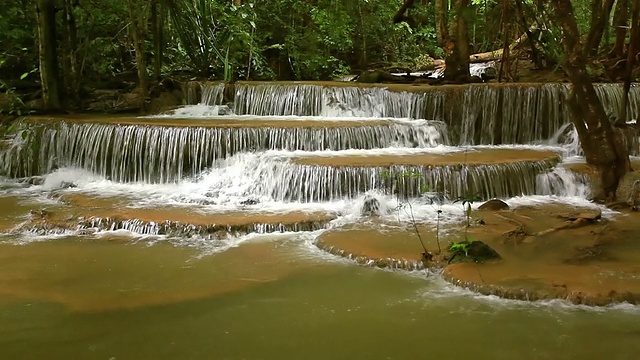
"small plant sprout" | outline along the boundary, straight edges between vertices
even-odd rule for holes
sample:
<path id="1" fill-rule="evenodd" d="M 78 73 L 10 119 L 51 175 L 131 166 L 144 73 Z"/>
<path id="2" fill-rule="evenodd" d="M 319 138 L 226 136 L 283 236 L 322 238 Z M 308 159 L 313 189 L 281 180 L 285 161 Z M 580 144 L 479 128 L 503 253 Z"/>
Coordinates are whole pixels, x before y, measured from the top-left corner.
<path id="1" fill-rule="evenodd" d="M 424 259 L 431 260 L 432 256 L 425 246 L 423 239 L 419 230 L 417 222 L 415 218 L 411 202 L 404 195 L 404 203 L 401 199 L 400 189 L 396 186 L 399 184 L 406 185 L 402 187 L 406 189 L 407 180 L 411 179 L 411 178 L 420 180 L 424 177 L 419 173 L 413 170 L 404 170 L 397 173 L 392 177 L 389 170 L 382 171 L 382 178 L 386 180 L 391 178 L 392 184 L 392 189 L 395 189 L 396 195 L 396 199 L 398 203 L 396 209 L 398 212 L 398 221 L 400 221 L 400 217 L 399 210 L 403 210 L 410 217 L 410 221 L 414 231 L 416 234 L 424 252 L 422 254 Z M 428 191 L 428 186 L 424 185 L 419 188 L 424 192 Z M 438 246 L 438 255 L 441 251 L 439 241 L 437 238 Z"/>
<path id="2" fill-rule="evenodd" d="M 453 242 L 449 244 L 447 250 L 452 253 L 451 258 L 447 262 L 450 263 L 458 256 L 463 256 L 468 257 L 469 252 L 471 244 L 473 241 L 465 238 L 465 240 L 457 242 Z"/>
<path id="3" fill-rule="evenodd" d="M 472 205 L 473 203 L 482 199 L 479 193 L 477 194 L 468 194 L 460 197 L 454 201 L 454 203 L 459 202 L 462 204 L 466 219 L 466 226 L 469 227 L 471 226 Z"/>

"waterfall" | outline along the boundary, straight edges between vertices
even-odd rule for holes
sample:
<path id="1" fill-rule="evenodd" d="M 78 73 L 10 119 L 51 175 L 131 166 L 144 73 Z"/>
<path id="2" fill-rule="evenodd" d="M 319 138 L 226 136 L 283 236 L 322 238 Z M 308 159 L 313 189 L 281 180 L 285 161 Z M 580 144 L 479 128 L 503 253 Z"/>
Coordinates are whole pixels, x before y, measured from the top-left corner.
<path id="1" fill-rule="evenodd" d="M 547 142 L 550 145 L 561 146 L 565 151 L 565 156 L 584 156 L 581 146 L 579 136 L 577 131 L 572 123 L 565 124 L 554 134 L 551 137 Z M 637 156 L 640 152 L 640 140 L 637 128 L 633 126 L 619 127 L 618 129 L 623 135 L 623 142 L 632 156 Z"/>
<path id="2" fill-rule="evenodd" d="M 254 194 L 268 197 L 276 201 L 297 202 L 331 201 L 346 198 L 354 198 L 368 191 L 377 189 L 385 190 L 404 198 L 416 197 L 427 191 L 444 194 L 451 200 L 468 196 L 478 196 L 483 199 L 498 197 L 503 198 L 521 195 L 529 195 L 538 193 L 537 175 L 548 171 L 558 162 L 549 160 L 535 161 L 523 161 L 506 164 L 459 165 L 435 166 L 414 166 L 396 165 L 385 167 L 324 166 L 299 164 L 289 158 L 261 157 L 246 165 L 252 171 L 244 195 Z M 412 174 L 407 177 L 402 174 Z"/>
<path id="3" fill-rule="evenodd" d="M 2 162 L 1 172 L 8 176 L 19 177 L 46 174 L 59 167 L 79 167 L 118 182 L 140 182 L 155 183 L 176 182 L 187 176 L 193 176 L 212 166 L 216 160 L 241 152 L 277 149 L 315 151 L 320 150 L 369 149 L 393 146 L 412 147 L 431 147 L 448 143 L 445 125 L 439 122 L 390 120 L 386 123 L 357 124 L 353 126 L 327 127 L 192 127 L 105 124 L 95 123 L 73 123 L 63 122 L 42 125 L 33 131 L 38 147 L 26 146 L 21 133 L 17 133 L 10 148 L 0 154 Z"/>
<path id="4" fill-rule="evenodd" d="M 206 199 L 219 197 L 231 203 L 243 197 L 256 197 L 261 201 L 312 203 L 357 198 L 370 190 L 404 198 L 421 196 L 426 190 L 445 195 L 450 200 L 471 195 L 485 199 L 537 194 L 544 195 L 583 196 L 582 179 L 561 168 L 553 170 L 557 160 L 501 162 L 499 158 L 481 164 L 405 165 L 403 155 L 429 158 L 429 153 L 411 150 L 450 151 L 445 145 L 457 144 L 545 143 L 563 146 L 566 156 L 581 155 L 578 138 L 570 123 L 564 100 L 569 88 L 567 84 L 511 84 L 428 87 L 388 86 L 348 86 L 280 83 L 227 85 L 220 83 L 192 87 L 193 92 L 200 91 L 201 117 L 196 118 L 192 110 L 176 111 L 172 117 L 110 118 L 99 122 L 31 120 L 2 142 L 0 153 L 0 176 L 19 177 L 48 174 L 59 168 L 78 168 L 115 183 L 133 183 L 194 185 Z M 340 165 L 339 157 L 350 156 L 357 150 L 375 150 L 357 157 L 384 155 L 397 162 L 382 166 L 375 163 Z M 595 86 L 608 112 L 614 114 L 621 98 L 620 85 L 602 84 Z M 633 86 L 628 113 L 634 118 L 638 113 L 638 87 Z M 631 130 L 626 138 L 637 154 L 638 136 Z M 305 157 L 326 157 L 327 162 L 305 163 Z M 223 108 L 239 115 L 218 115 Z M 234 94 L 233 103 L 224 104 L 230 93 Z M 405 178 L 401 176 L 407 172 L 416 176 Z M 225 203 L 212 199 L 213 204 Z"/>
<path id="5" fill-rule="evenodd" d="M 622 84 L 600 84 L 595 86 L 596 92 L 601 100 L 606 112 L 609 116 L 613 116 L 620 119 L 620 112 L 622 108 L 624 93 Z M 624 121 L 637 120 L 640 113 L 640 86 L 637 84 L 632 84 L 629 94 L 629 101 L 627 107 L 627 117 Z"/>
<path id="6" fill-rule="evenodd" d="M 205 86 L 202 92 L 202 97 L 200 103 L 210 105 L 221 105 L 224 99 L 225 83 L 219 83 Z"/>
<path id="7" fill-rule="evenodd" d="M 581 176 L 563 167 L 555 167 L 552 171 L 546 172 L 538 175 L 537 184 L 541 195 L 571 196 L 583 198 L 588 198 L 590 195 L 588 181 L 585 176 Z"/>
<path id="8" fill-rule="evenodd" d="M 387 117 L 404 118 L 423 118 L 424 105 L 423 101 L 424 95 L 405 92 L 391 92 L 384 88 L 370 87 L 344 87 L 303 84 L 261 84 L 257 85 L 243 84 L 236 84 L 235 89 L 234 107 L 233 111 L 237 114 L 267 115 L 330 116 Z"/>
<path id="9" fill-rule="evenodd" d="M 545 141 L 570 121 L 570 114 L 564 102 L 570 88 L 570 84 L 475 84 L 464 86 L 421 87 L 407 91 L 407 85 L 393 85 L 372 87 L 323 85 L 300 83 L 253 84 L 241 83 L 234 85 L 233 113 L 265 116 L 268 115 L 335 116 L 422 118 L 444 121 L 449 127 L 452 142 L 456 144 L 522 144 Z M 607 112 L 612 115 L 617 115 L 622 102 L 622 88 L 620 84 L 595 84 L 595 88 Z M 637 118 L 640 111 L 640 87 L 634 85 L 631 89 L 628 116 L 628 120 Z M 219 104 L 218 97 L 207 97 L 203 96 L 203 103 L 210 105 Z M 214 93 L 218 94 L 223 91 L 220 84 L 216 84 Z"/>

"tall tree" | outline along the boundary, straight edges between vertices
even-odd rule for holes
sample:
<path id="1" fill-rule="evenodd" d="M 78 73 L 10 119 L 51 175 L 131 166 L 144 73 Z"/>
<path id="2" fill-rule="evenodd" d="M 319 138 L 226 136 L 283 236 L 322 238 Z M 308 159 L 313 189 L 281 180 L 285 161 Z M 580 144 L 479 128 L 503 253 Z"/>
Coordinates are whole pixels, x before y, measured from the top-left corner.
<path id="1" fill-rule="evenodd" d="M 469 57 L 470 51 L 468 32 L 468 21 L 467 17 L 472 13 L 470 6 L 470 0 L 452 0 L 451 8 L 448 0 L 434 0 L 436 24 L 435 25 L 438 45 L 444 52 L 446 65 L 444 76 L 446 80 L 458 82 L 467 82 L 470 78 L 469 67 L 470 61 Z M 394 17 L 394 23 L 404 21 L 411 26 L 425 25 L 406 15 L 410 8 L 414 6 L 415 0 L 405 0 L 403 4 Z M 422 3 L 424 5 L 429 1 L 423 0 Z"/>
<path id="2" fill-rule="evenodd" d="M 596 55 L 598 51 L 606 27 L 610 18 L 611 11 L 616 0 L 592 0 L 591 17 L 591 27 L 587 36 L 585 50 L 589 52 L 589 55 Z"/>
<path id="3" fill-rule="evenodd" d="M 135 51 L 136 64 L 138 76 L 140 93 L 142 97 L 141 100 L 141 108 L 144 112 L 144 104 L 149 93 L 149 82 L 147 70 L 147 59 L 145 41 L 148 31 L 148 21 L 147 8 L 143 0 L 127 0 L 130 21 L 129 28 L 131 36 L 133 40 Z"/>
<path id="4" fill-rule="evenodd" d="M 64 0 L 63 15 L 63 35 L 62 48 L 63 54 L 62 58 L 63 80 L 65 92 L 76 104 L 79 102 L 79 86 L 77 51 L 78 51 L 77 28 L 74 10 L 79 4 L 79 0 Z"/>
<path id="5" fill-rule="evenodd" d="M 597 167 L 600 173 L 605 197 L 609 199 L 614 199 L 619 181 L 631 168 L 627 149 L 623 141 L 622 134 L 613 127 L 597 95 L 587 71 L 586 66 L 588 58 L 581 42 L 572 4 L 570 0 L 551 0 L 554 10 L 555 18 L 563 34 L 562 40 L 565 53 L 563 66 L 573 86 L 567 101 L 572 113 L 572 120 L 577 130 L 587 162 Z"/>
<path id="6" fill-rule="evenodd" d="M 54 111 L 63 109 L 61 97 L 60 80 L 58 65 L 58 59 L 56 42 L 56 21 L 55 16 L 56 10 L 54 0 L 37 0 L 36 5 L 38 24 L 39 63 L 43 101 L 45 109 Z"/>
<path id="7" fill-rule="evenodd" d="M 164 1 L 152 0 L 150 2 L 151 14 L 150 21 L 153 43 L 153 80 L 158 81 L 161 75 L 164 41 Z"/>
<path id="8" fill-rule="evenodd" d="M 628 10 L 628 0 L 617 0 L 616 13 L 615 11 L 614 17 L 615 35 L 616 33 L 614 46 L 610 53 L 611 57 L 623 58 L 624 54 L 624 48 L 627 28 Z"/>
<path id="9" fill-rule="evenodd" d="M 470 78 L 469 69 L 469 57 L 470 53 L 469 48 L 467 17 L 469 10 L 470 0 L 453 0 L 452 9 L 453 14 L 449 16 L 448 11 L 449 5 L 447 0 L 435 0 L 437 37 L 439 46 L 443 49 L 445 56 L 445 62 L 446 66 L 444 76 L 446 80 L 465 82 Z"/>
<path id="10" fill-rule="evenodd" d="M 637 60 L 637 56 L 640 46 L 640 1 L 634 1 L 631 21 L 630 38 L 627 50 L 627 54 L 626 65 L 624 73 L 624 91 L 622 107 L 620 112 L 621 120 L 627 121 L 627 108 L 629 100 L 629 93 L 633 76 L 633 72 L 634 66 Z"/>

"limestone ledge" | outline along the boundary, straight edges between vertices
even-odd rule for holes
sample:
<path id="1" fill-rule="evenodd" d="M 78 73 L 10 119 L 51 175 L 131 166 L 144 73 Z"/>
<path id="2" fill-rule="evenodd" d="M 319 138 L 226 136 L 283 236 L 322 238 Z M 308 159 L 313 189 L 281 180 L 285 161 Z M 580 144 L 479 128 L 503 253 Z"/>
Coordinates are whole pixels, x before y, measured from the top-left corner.
<path id="1" fill-rule="evenodd" d="M 21 230 L 26 230 L 41 235 L 75 232 L 81 235 L 86 235 L 100 231 L 126 230 L 143 235 L 163 235 L 181 237 L 204 236 L 220 239 L 230 236 L 239 236 L 254 233 L 264 234 L 269 233 L 307 231 L 313 231 L 325 228 L 329 221 L 304 221 L 288 223 L 281 223 L 221 224 L 196 225 L 172 221 L 156 222 L 149 222 L 137 219 L 105 218 L 95 218 L 79 218 L 74 221 L 52 221 L 42 220 L 26 224 Z"/>
<path id="2" fill-rule="evenodd" d="M 403 259 L 397 259 L 389 257 L 387 258 L 372 258 L 364 255 L 354 254 L 333 246 L 329 246 L 321 242 L 317 242 L 316 245 L 319 249 L 334 255 L 340 256 L 353 261 L 358 264 L 362 265 L 387 269 L 395 269 L 411 271 L 419 270 L 423 270 L 426 268 L 424 262 L 420 261 Z"/>
<path id="3" fill-rule="evenodd" d="M 528 290 L 524 288 L 520 288 L 504 286 L 499 286 L 460 279 L 452 275 L 449 267 L 445 267 L 442 272 L 443 279 L 452 284 L 483 295 L 492 296 L 496 296 L 507 299 L 526 301 L 537 301 L 558 299 L 565 300 L 577 305 L 598 306 L 606 306 L 619 303 L 640 304 L 640 294 L 629 292 L 620 293 L 615 291 L 611 291 L 607 294 L 594 294 L 577 291 L 562 291 L 550 292 L 538 290 Z"/>
<path id="4" fill-rule="evenodd" d="M 580 208 L 565 204 L 548 204 L 498 210 L 478 210 L 473 214 L 482 218 L 485 225 L 474 225 L 466 230 L 466 237 L 483 241 L 500 254 L 501 260 L 479 263 L 467 262 L 448 264 L 445 251 L 425 264 L 421 258 L 422 248 L 414 232 L 407 229 L 378 231 L 374 220 L 350 228 L 334 229 L 321 235 L 315 245 L 329 253 L 349 259 L 360 265 L 407 271 L 427 269 L 442 273 L 443 278 L 452 284 L 485 295 L 493 295 L 508 299 L 531 301 L 558 299 L 581 305 L 604 306 L 620 303 L 640 304 L 640 244 L 634 235 L 640 232 L 640 214 L 632 211 L 623 212 L 614 219 L 601 217 L 600 210 L 595 208 Z M 463 239 L 462 228 L 454 226 L 445 238 L 439 237 L 444 249 L 449 242 Z M 426 247 L 432 251 L 436 248 L 435 233 L 424 226 L 420 231 Z"/>

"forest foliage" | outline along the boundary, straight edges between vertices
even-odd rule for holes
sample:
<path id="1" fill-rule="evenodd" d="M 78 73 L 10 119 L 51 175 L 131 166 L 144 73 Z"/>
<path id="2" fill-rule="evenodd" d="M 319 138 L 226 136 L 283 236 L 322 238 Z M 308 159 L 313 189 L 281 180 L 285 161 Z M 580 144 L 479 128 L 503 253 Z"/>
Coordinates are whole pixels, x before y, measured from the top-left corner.
<path id="1" fill-rule="evenodd" d="M 438 46 L 435 26 L 434 1 L 418 1 L 409 11 L 412 18 L 419 20 L 419 26 L 405 22 L 394 23 L 392 19 L 404 1 L 400 0 L 111 0 L 51 0 L 58 10 L 56 15 L 59 58 L 73 53 L 77 63 L 76 76 L 84 81 L 105 82 L 123 78 L 135 79 L 137 65 L 133 33 L 130 28 L 137 25 L 128 9 L 133 2 L 141 20 L 143 48 L 148 58 L 158 57 L 155 70 L 153 61 L 148 61 L 145 67 L 150 76 L 187 76 L 229 80 L 269 80 L 273 79 L 312 80 L 329 79 L 375 67 L 420 69 L 428 66 L 433 59 L 443 58 L 443 50 Z M 525 28 L 544 29 L 546 40 L 557 38 L 559 30 L 550 21 L 552 11 L 545 0 L 472 0 L 465 16 L 468 23 L 470 48 L 472 54 L 502 49 L 504 43 L 520 36 Z M 38 55 L 36 6 L 39 0 L 4 0 L 0 16 L 0 77 L 4 85 L 21 80 L 38 80 Z M 573 4 L 581 33 L 586 36 L 589 30 L 593 0 L 574 0 Z M 552 41 L 539 41 L 550 67 L 562 56 L 562 47 Z M 608 26 L 602 42 L 612 43 L 616 34 Z M 68 31 L 75 32 L 74 44 L 68 44 Z M 69 11 L 74 21 L 72 30 L 68 25 Z M 509 39 L 505 39 L 505 29 L 518 29 L 510 32 Z M 522 7 L 522 20 L 514 9 Z"/>

